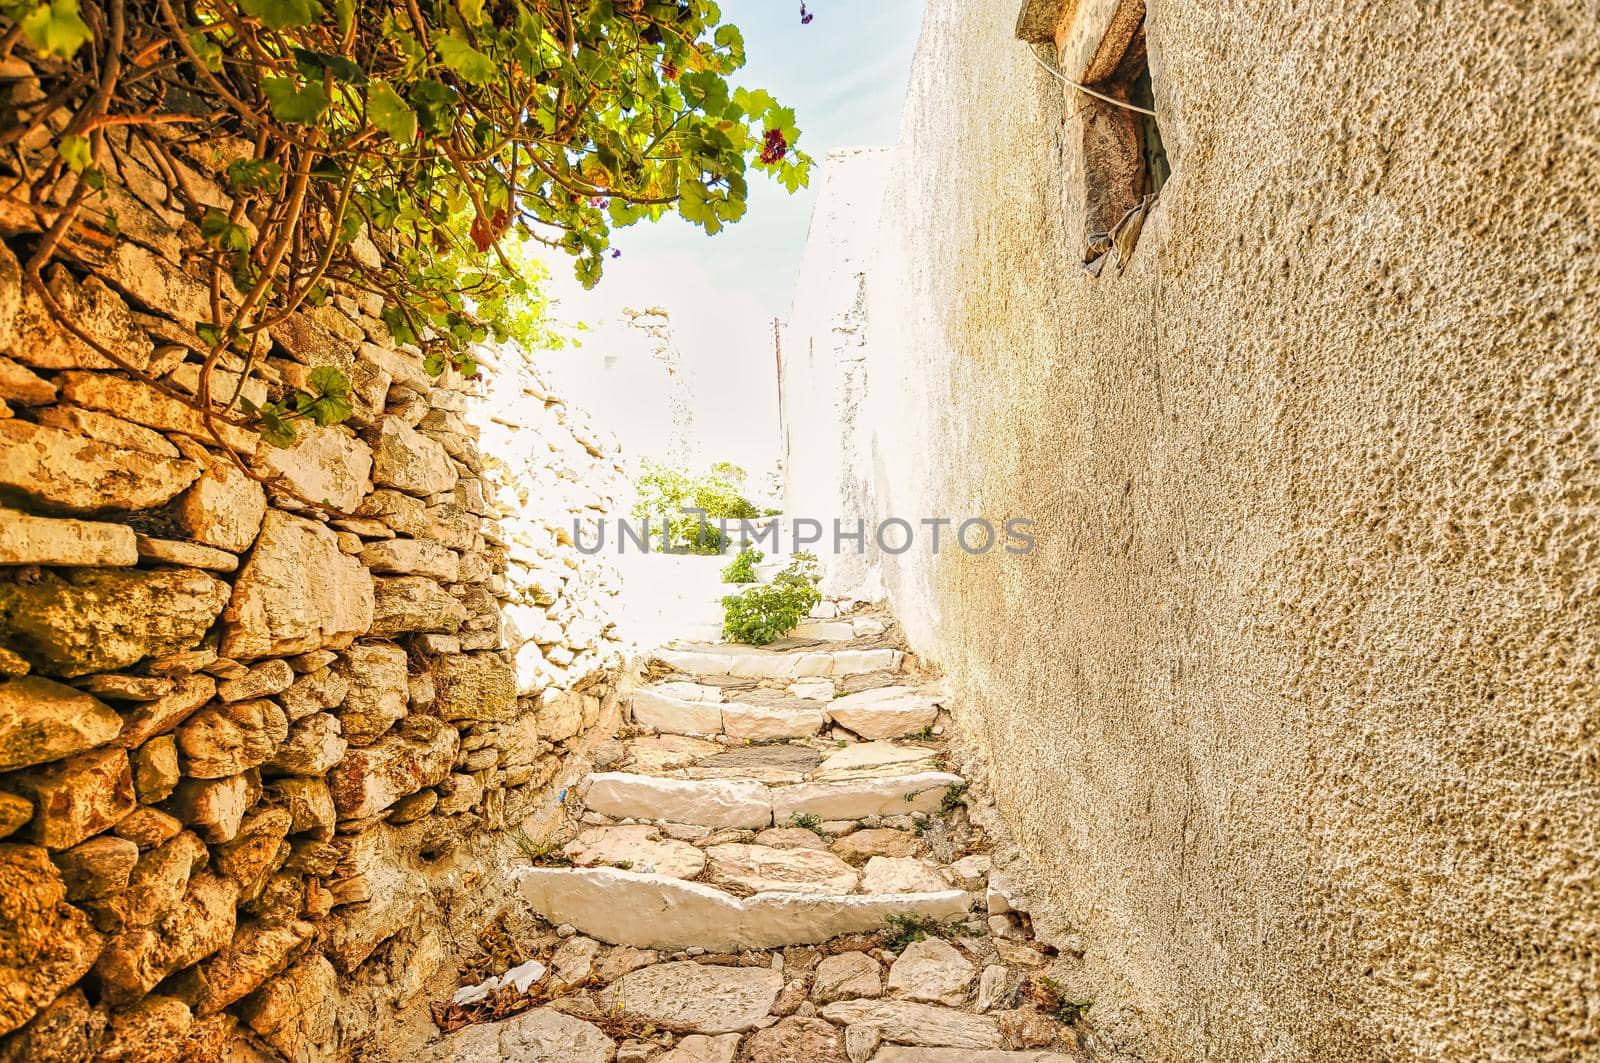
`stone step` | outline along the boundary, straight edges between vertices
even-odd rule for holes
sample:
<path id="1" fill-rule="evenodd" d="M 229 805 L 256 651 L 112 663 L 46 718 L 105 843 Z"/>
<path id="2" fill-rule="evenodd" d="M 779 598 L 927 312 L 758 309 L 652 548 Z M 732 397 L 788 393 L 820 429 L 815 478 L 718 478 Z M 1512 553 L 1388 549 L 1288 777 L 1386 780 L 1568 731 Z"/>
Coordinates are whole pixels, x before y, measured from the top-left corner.
<path id="1" fill-rule="evenodd" d="M 887 648 L 773 652 L 738 644 L 687 644 L 680 647 L 657 649 L 652 659 L 689 675 L 726 675 L 751 678 L 794 679 L 812 677 L 843 676 L 885 670 L 896 671 L 902 666 L 903 654 L 900 650 Z"/>
<path id="2" fill-rule="evenodd" d="M 964 783 L 960 775 L 941 771 L 909 771 L 902 774 L 768 786 L 759 782 L 733 779 L 701 780 L 676 779 L 625 772 L 600 772 L 586 776 L 580 796 L 586 808 L 614 819 L 655 820 L 716 828 L 760 829 L 774 825 L 787 825 L 793 816 L 816 816 L 823 820 L 848 820 L 939 811 L 949 790 Z"/>
<path id="3" fill-rule="evenodd" d="M 948 923 L 968 917 L 972 896 L 961 890 L 883 895 L 836 895 L 765 891 L 742 899 L 712 886 L 662 875 L 602 867 L 581 869 L 529 867 L 517 871 L 516 889 L 538 915 L 554 924 L 570 924 L 581 933 L 611 944 L 674 950 L 697 946 L 713 951 L 778 948 L 789 945 L 821 943 L 841 935 L 882 930 L 891 915 L 929 918 Z"/>
<path id="4" fill-rule="evenodd" d="M 818 734 L 827 721 L 821 704 L 766 705 L 682 699 L 648 687 L 634 691 L 630 703 L 633 721 L 639 726 L 665 733 L 683 735 L 727 734 L 732 737 L 756 741 L 805 737 Z M 668 684 L 680 687 L 688 684 Z"/>

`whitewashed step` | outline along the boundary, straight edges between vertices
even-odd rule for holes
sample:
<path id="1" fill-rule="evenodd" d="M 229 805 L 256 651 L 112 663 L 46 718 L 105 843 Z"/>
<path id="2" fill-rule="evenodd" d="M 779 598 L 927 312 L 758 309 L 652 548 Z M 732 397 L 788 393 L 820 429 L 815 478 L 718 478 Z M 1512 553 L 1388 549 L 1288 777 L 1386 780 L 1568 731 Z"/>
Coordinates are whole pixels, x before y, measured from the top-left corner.
<path id="1" fill-rule="evenodd" d="M 894 776 L 806 783 L 770 788 L 772 807 L 776 823 L 787 823 L 793 815 L 815 815 L 824 820 L 854 820 L 868 817 L 939 811 L 949 788 L 963 783 L 961 776 L 946 772 L 928 771 Z"/>
<path id="2" fill-rule="evenodd" d="M 630 699 L 630 710 L 634 723 L 641 727 L 669 734 L 694 736 L 724 733 L 736 738 L 758 741 L 807 737 L 819 733 L 827 722 L 821 705 L 762 705 L 706 700 L 686 700 L 664 693 L 660 687 L 635 690 Z M 677 688 L 690 684 L 667 684 Z"/>
<path id="3" fill-rule="evenodd" d="M 975 1050 L 964 1048 L 942 1048 L 912 1047 L 901 1045 L 885 1045 L 870 1059 L 870 1063 L 1081 1063 L 1082 1057 L 1040 1050 Z"/>
<path id="4" fill-rule="evenodd" d="M 834 620 L 810 619 L 801 622 L 787 637 L 801 639 L 811 639 L 827 641 L 848 641 L 852 639 L 879 636 L 887 630 L 887 623 L 875 617 L 858 617 Z"/>
<path id="5" fill-rule="evenodd" d="M 769 788 L 760 783 L 717 780 L 678 780 L 621 772 L 593 773 L 586 778 L 581 798 L 588 809 L 616 819 L 627 818 L 655 820 L 717 828 L 763 828 L 771 825 L 772 800 Z"/>
<path id="6" fill-rule="evenodd" d="M 932 725 L 938 716 L 938 704 L 935 698 L 919 694 L 903 686 L 890 686 L 863 691 L 835 699 L 824 706 L 830 720 L 869 740 L 894 738 L 916 733 Z"/>
<path id="7" fill-rule="evenodd" d="M 972 896 L 960 890 L 886 896 L 761 893 L 741 899 L 706 884 L 609 868 L 572 869 L 528 867 L 517 872 L 517 889 L 536 913 L 553 924 L 570 924 L 581 933 L 608 943 L 642 948 L 677 949 L 698 946 L 713 951 L 778 948 L 786 945 L 819 943 L 844 934 L 872 932 L 884 928 L 890 915 L 918 916 L 953 922 L 967 917 Z"/>
<path id="8" fill-rule="evenodd" d="M 625 772 L 597 772 L 586 777 L 580 798 L 588 809 L 616 819 L 656 820 L 718 828 L 763 828 L 777 824 L 787 824 L 793 815 L 815 815 L 824 820 L 853 820 L 867 817 L 938 811 L 949 788 L 964 783 L 960 775 L 939 771 L 913 771 L 906 774 L 769 786 L 759 782 L 733 779 L 675 779 Z"/>
<path id="9" fill-rule="evenodd" d="M 654 652 L 653 659 L 682 672 L 693 675 L 729 675 L 737 677 L 787 679 L 852 675 L 883 670 L 899 670 L 904 656 L 900 650 L 885 648 L 821 651 L 772 652 L 745 645 L 725 645 L 688 645 L 680 648 L 660 649 Z"/>
<path id="10" fill-rule="evenodd" d="M 631 694 L 630 709 L 633 720 L 638 726 L 670 734 L 689 735 L 705 735 L 722 733 L 722 705 L 716 702 L 685 700 L 665 694 L 654 688 L 640 688 Z M 671 684 L 678 687 L 687 684 Z"/>

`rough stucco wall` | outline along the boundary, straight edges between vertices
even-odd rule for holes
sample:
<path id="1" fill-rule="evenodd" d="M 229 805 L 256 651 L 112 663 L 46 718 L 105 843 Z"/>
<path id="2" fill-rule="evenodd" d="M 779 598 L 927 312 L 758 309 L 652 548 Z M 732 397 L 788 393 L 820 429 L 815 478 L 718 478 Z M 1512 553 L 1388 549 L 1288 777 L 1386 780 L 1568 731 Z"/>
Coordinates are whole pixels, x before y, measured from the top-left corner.
<path id="1" fill-rule="evenodd" d="M 991 764 L 1001 811 L 1044 874 L 1035 889 L 1059 939 L 1084 945 L 1084 983 L 1113 1038 L 1143 1028 L 1149 1040 L 1125 1046 L 1153 1060 L 1571 1060 L 1600 1052 L 1600 783 L 1595 730 L 1600 390 L 1594 376 L 1600 304 L 1593 207 L 1600 189 L 1600 39 L 1593 6 L 1152 1 L 1148 21 L 1157 106 L 1174 171 L 1125 274 L 1080 273 L 1082 184 L 1072 103 L 1011 36 L 1016 0 L 930 0 L 870 285 L 868 346 L 877 513 L 1034 516 L 1039 548 L 1023 562 L 919 551 L 878 560 L 914 647 L 942 664 L 963 692 L 958 720 Z"/>

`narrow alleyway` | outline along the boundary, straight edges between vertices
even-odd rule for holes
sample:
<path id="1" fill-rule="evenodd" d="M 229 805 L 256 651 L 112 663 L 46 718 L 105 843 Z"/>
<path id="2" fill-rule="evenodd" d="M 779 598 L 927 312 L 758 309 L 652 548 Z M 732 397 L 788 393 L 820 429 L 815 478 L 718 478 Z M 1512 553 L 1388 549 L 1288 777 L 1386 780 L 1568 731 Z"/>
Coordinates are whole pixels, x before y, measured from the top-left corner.
<path id="1" fill-rule="evenodd" d="M 1045 971 L 1053 953 L 1032 939 L 1024 901 L 991 866 L 991 839 L 967 814 L 968 783 L 946 763 L 941 684 L 904 651 L 894 619 L 879 609 L 826 600 L 789 638 L 762 648 L 711 642 L 674 642 L 653 652 L 622 729 L 578 789 L 565 842 L 532 851 L 516 889 L 549 927 L 527 952 L 539 958 L 519 971 L 536 1008 L 496 1022 L 482 1010 L 498 987 L 463 990 L 457 1017 L 473 1023 L 444 1038 L 442 1058 L 683 1063 L 802 1060 L 812 1063 L 1062 1063 L 1079 1058 L 1074 1007 Z M 705 610 L 685 609 L 679 629 L 705 637 Z M 708 607 L 730 587 L 707 585 Z"/>

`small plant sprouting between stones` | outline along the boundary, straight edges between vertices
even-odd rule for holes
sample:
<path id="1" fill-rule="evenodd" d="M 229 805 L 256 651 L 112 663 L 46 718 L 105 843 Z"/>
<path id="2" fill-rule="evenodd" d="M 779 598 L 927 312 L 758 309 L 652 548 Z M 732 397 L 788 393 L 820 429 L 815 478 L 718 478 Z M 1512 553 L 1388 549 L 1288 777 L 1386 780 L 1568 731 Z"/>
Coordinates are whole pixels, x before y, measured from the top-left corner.
<path id="1" fill-rule="evenodd" d="M 968 789 L 968 783 L 962 782 L 948 787 L 941 801 L 941 812 L 949 813 L 966 804 L 965 796 Z"/>
<path id="2" fill-rule="evenodd" d="M 553 843 L 536 843 L 519 829 L 514 837 L 515 844 L 532 865 L 544 867 L 570 867 L 573 863 L 572 859 Z"/>
<path id="3" fill-rule="evenodd" d="M 1090 999 L 1071 999 L 1067 997 L 1061 985 L 1054 979 L 1048 976 L 1041 976 L 1033 982 L 1033 994 L 1043 1010 L 1054 1015 L 1062 1024 L 1070 1026 L 1080 1021 L 1092 1004 Z"/>
<path id="4" fill-rule="evenodd" d="M 887 917 L 885 930 L 886 938 L 883 947 L 889 951 L 900 952 L 914 942 L 923 941 L 930 937 L 949 937 L 968 933 L 967 928 L 961 923 L 944 923 L 930 916 L 922 915 L 897 914 Z"/>
<path id="5" fill-rule="evenodd" d="M 820 566 L 814 554 L 802 552 L 794 555 L 790 564 L 777 574 L 769 584 L 762 584 L 723 598 L 725 635 L 730 641 L 764 646 L 789 633 L 822 600 L 817 585 L 820 581 Z"/>
<path id="6" fill-rule="evenodd" d="M 787 826 L 801 828 L 811 831 L 821 837 L 828 837 L 827 831 L 823 830 L 821 817 L 813 813 L 791 813 Z"/>
<path id="7" fill-rule="evenodd" d="M 751 546 L 745 546 L 734 559 L 722 569 L 721 578 L 723 583 L 746 584 L 758 582 L 754 566 L 763 559 L 763 553 Z"/>

